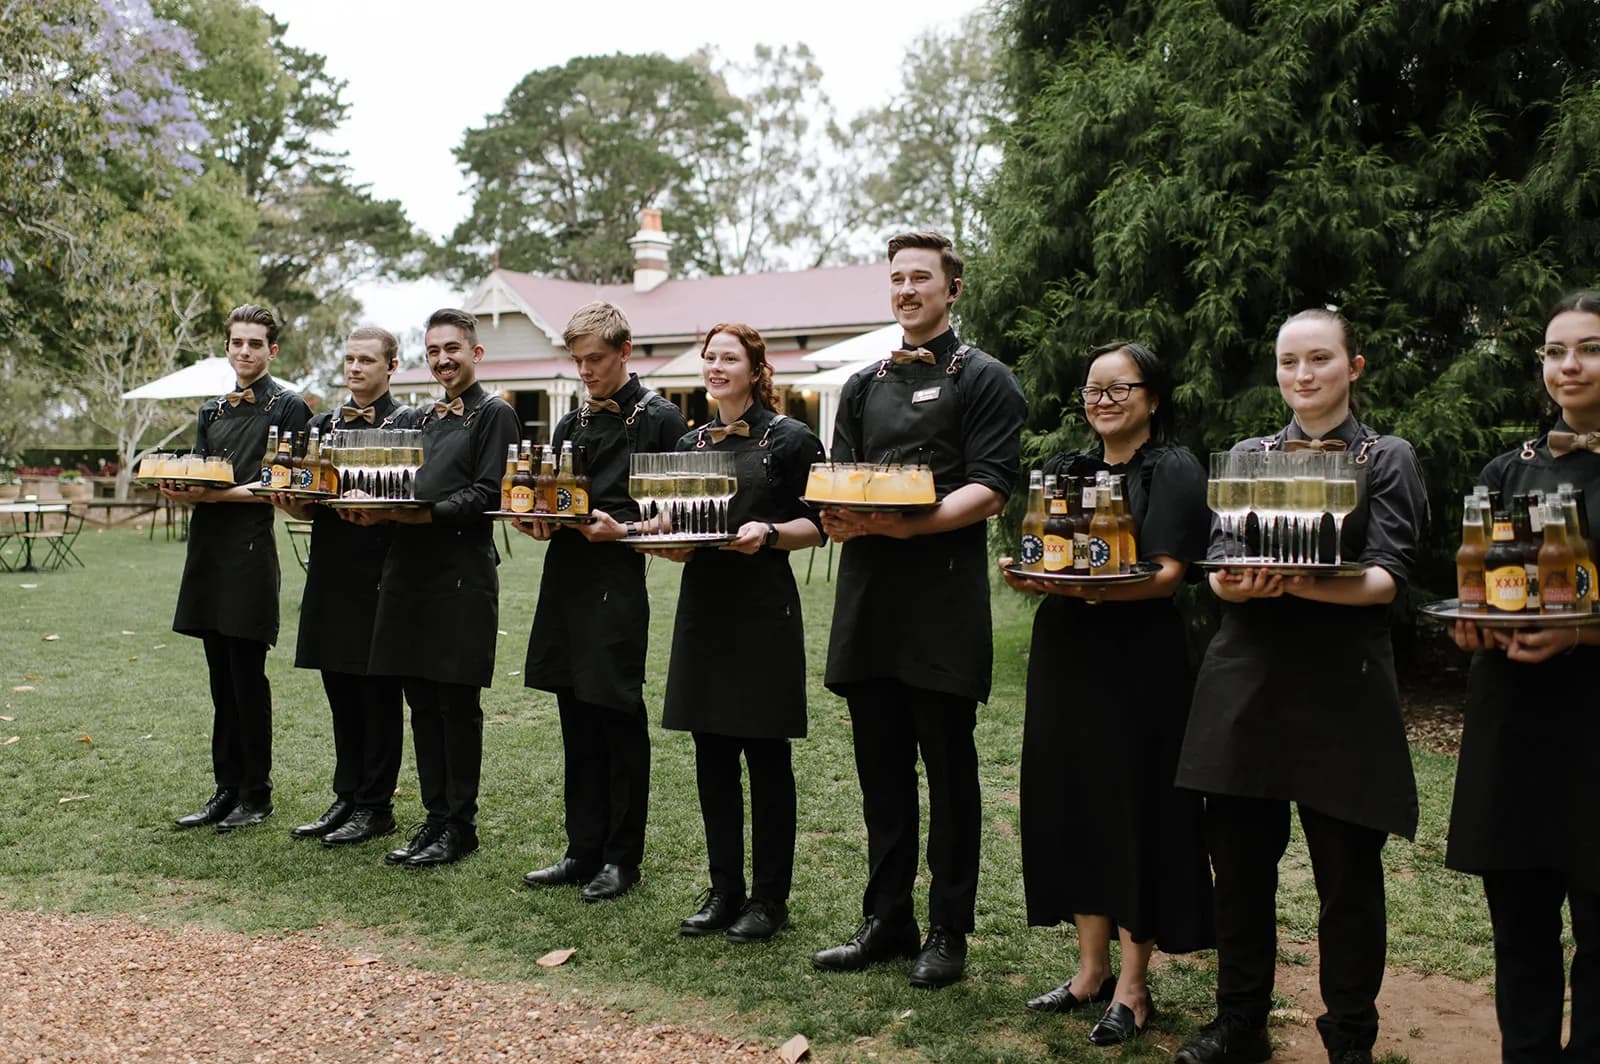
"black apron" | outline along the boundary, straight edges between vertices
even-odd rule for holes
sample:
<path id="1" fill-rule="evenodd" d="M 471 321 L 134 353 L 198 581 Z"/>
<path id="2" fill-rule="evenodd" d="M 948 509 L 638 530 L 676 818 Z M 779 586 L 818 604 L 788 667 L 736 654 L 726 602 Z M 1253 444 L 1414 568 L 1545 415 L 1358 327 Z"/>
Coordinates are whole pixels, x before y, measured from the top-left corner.
<path id="1" fill-rule="evenodd" d="M 828 689 L 845 696 L 852 684 L 885 679 L 982 702 L 988 698 L 992 676 L 992 630 L 989 599 L 986 521 L 955 530 L 903 540 L 865 535 L 842 545 L 825 679 Z M 862 460 L 922 461 L 932 467 L 939 498 L 965 483 L 959 369 L 965 347 L 956 352 L 957 372 L 919 362 L 882 366 L 866 387 L 861 418 Z"/>
<path id="2" fill-rule="evenodd" d="M 493 543 L 493 519 L 485 517 L 465 524 L 397 524 L 382 570 L 368 674 L 421 678 L 437 682 L 488 688 L 492 683 L 498 627 L 498 556 Z M 416 476 L 415 497 L 436 502 L 476 479 L 471 413 L 466 417 L 428 417 L 423 421 L 422 442 L 425 459 Z"/>
<path id="3" fill-rule="evenodd" d="M 173 624 L 174 631 L 195 637 L 213 634 L 271 644 L 278 640 L 280 573 L 273 531 L 275 510 L 269 504 L 231 503 L 197 503 L 193 508 L 187 554 Z M 215 406 L 215 417 L 208 411 L 200 431 L 200 454 L 226 456 L 233 461 L 235 485 L 258 483 L 268 430 L 285 415 L 279 404 L 304 404 L 298 397 L 280 387 L 256 403 L 241 403 L 236 407 Z M 263 391 L 259 380 L 253 390 Z"/>
<path id="4" fill-rule="evenodd" d="M 1205 793 L 1295 801 L 1331 817 L 1408 838 L 1414 837 L 1418 815 L 1417 795 L 1399 700 L 1386 605 L 1351 607 L 1314 602 L 1288 596 L 1222 606 L 1222 623 L 1200 666 L 1176 780 L 1177 785 Z M 1359 502 L 1342 527 L 1344 557 L 1357 558 L 1365 544 L 1370 505 L 1364 468 L 1358 467 Z"/>
<path id="5" fill-rule="evenodd" d="M 800 601 L 787 550 L 763 549 L 752 555 L 720 550 L 698 550 L 685 565 L 680 588 L 662 722 L 667 729 L 696 731 L 743 738 L 792 738 L 806 735 L 807 717 L 804 635 Z M 733 531 L 750 520 L 779 522 L 794 503 L 781 497 L 781 481 L 768 440 L 727 436 L 715 449 L 735 452 L 739 488 L 730 505 L 728 527 Z M 770 433 L 781 419 L 773 419 L 766 430 Z"/>
<path id="6" fill-rule="evenodd" d="M 1501 652 L 1478 652 L 1471 659 L 1466 715 L 1452 806 L 1446 865 L 1461 872 L 1569 869 L 1592 889 L 1600 889 L 1600 866 L 1595 815 L 1600 808 L 1594 760 L 1600 741 L 1600 647 L 1585 646 L 1536 665 L 1512 662 Z M 1600 454 L 1581 452 L 1557 458 L 1540 442 L 1491 462 L 1482 480 L 1500 491 L 1503 506 L 1514 496 L 1536 488 L 1553 491 L 1562 482 L 1584 488 L 1591 531 L 1600 527 Z"/>

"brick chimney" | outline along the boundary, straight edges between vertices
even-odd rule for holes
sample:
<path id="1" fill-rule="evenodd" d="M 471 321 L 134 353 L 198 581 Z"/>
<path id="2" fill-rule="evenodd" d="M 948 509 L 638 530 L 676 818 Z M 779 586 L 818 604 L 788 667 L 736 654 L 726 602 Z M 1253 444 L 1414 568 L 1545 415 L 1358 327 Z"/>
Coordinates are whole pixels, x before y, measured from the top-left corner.
<path id="1" fill-rule="evenodd" d="M 649 292 L 668 278 L 668 255 L 673 242 L 662 230 L 660 210 L 647 208 L 641 211 L 639 230 L 628 243 L 635 253 L 634 290 L 640 292 Z"/>

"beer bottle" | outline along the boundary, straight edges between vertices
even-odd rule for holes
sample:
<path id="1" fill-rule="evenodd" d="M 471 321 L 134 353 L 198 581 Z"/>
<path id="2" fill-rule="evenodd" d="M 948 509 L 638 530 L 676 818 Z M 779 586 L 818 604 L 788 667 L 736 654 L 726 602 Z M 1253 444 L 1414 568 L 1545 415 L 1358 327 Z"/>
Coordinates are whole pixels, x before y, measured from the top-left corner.
<path id="1" fill-rule="evenodd" d="M 536 508 L 537 483 L 531 467 L 531 455 L 517 454 L 515 447 L 510 447 L 509 451 L 516 456 L 510 492 L 510 509 L 516 513 L 534 513 Z"/>
<path id="2" fill-rule="evenodd" d="M 1463 508 L 1461 544 L 1456 554 L 1457 580 L 1459 607 L 1464 610 L 1480 611 L 1486 608 L 1485 570 L 1488 547 L 1484 524 L 1485 509 L 1478 495 L 1465 497 Z"/>
<path id="3" fill-rule="evenodd" d="M 278 426 L 269 426 L 259 478 L 259 486 L 264 487 L 272 487 L 272 464 L 278 447 L 279 431 Z"/>
<path id="4" fill-rule="evenodd" d="M 1539 612 L 1541 604 L 1540 589 L 1538 582 L 1538 559 L 1539 541 L 1533 523 L 1535 516 L 1533 500 L 1529 494 L 1520 494 L 1513 497 L 1513 509 L 1512 516 L 1516 541 L 1525 572 L 1526 584 L 1526 596 L 1525 609 L 1530 612 Z"/>
<path id="5" fill-rule="evenodd" d="M 1123 491 L 1124 478 L 1118 475 L 1110 478 L 1111 482 L 1113 512 L 1116 514 L 1119 526 L 1120 542 L 1120 565 L 1124 573 L 1138 561 L 1136 542 L 1135 523 L 1127 507 Z"/>
<path id="6" fill-rule="evenodd" d="M 279 438 L 277 448 L 272 461 L 270 477 L 270 486 L 276 490 L 286 489 L 291 486 L 292 432 L 283 432 Z"/>
<path id="7" fill-rule="evenodd" d="M 1506 613 L 1520 613 L 1526 608 L 1527 585 L 1520 547 L 1517 542 L 1513 514 L 1508 511 L 1498 511 L 1493 516 L 1492 541 L 1485 559 L 1485 582 L 1487 607 L 1491 612 Z"/>
<path id="8" fill-rule="evenodd" d="M 580 445 L 575 449 L 574 462 L 574 482 L 571 511 L 576 515 L 589 515 L 591 504 L 589 491 L 590 481 L 587 464 L 587 446 Z"/>
<path id="9" fill-rule="evenodd" d="M 1568 541 L 1574 555 L 1574 587 L 1575 607 L 1580 612 L 1593 612 L 1597 608 L 1596 601 L 1600 594 L 1600 579 L 1597 575 L 1593 549 L 1589 539 L 1589 525 L 1584 493 L 1581 489 L 1574 490 L 1571 485 L 1562 485 L 1559 496 Z"/>
<path id="10" fill-rule="evenodd" d="M 535 513 L 555 513 L 555 475 L 553 449 L 547 444 L 542 447 L 541 463 L 536 479 Z"/>
<path id="11" fill-rule="evenodd" d="M 1120 524 L 1112 504 L 1110 483 L 1096 484 L 1095 491 L 1095 512 L 1089 526 L 1089 559 L 1090 574 L 1095 576 L 1119 574 L 1122 570 L 1121 559 L 1121 533 Z"/>
<path id="12" fill-rule="evenodd" d="M 1068 513 L 1073 535 L 1073 572 L 1079 575 L 1089 575 L 1089 526 L 1093 503 L 1092 480 L 1075 478 L 1069 478 Z"/>
<path id="13" fill-rule="evenodd" d="M 1540 590 L 1541 613 L 1570 613 L 1576 609 L 1574 553 L 1568 539 L 1566 521 L 1558 503 L 1547 503 L 1541 508 L 1542 542 L 1537 555 Z"/>
<path id="14" fill-rule="evenodd" d="M 566 514 L 571 512 L 572 491 L 575 486 L 575 479 L 572 462 L 572 445 L 570 441 L 563 441 L 555 478 L 555 505 L 553 510 L 557 513 Z"/>
<path id="15" fill-rule="evenodd" d="M 1043 537 L 1046 514 L 1046 506 L 1044 488 L 1044 476 L 1042 470 L 1035 469 L 1030 472 L 1027 509 L 1021 523 L 1021 539 L 1018 559 L 1019 567 L 1028 572 L 1041 572 L 1044 567 L 1044 542 Z"/>
<path id="16" fill-rule="evenodd" d="M 309 430 L 308 440 L 303 458 L 298 467 L 295 483 L 296 488 L 303 491 L 312 491 L 320 477 L 321 457 L 320 430 L 314 427 Z"/>
<path id="17" fill-rule="evenodd" d="M 339 471 L 334 462 L 335 444 L 334 433 L 330 432 L 322 448 L 317 478 L 315 485 L 318 491 L 335 496 L 339 495 Z"/>
<path id="18" fill-rule="evenodd" d="M 1070 523 L 1067 518 L 1067 487 L 1064 478 L 1056 481 L 1048 505 L 1048 512 L 1043 527 L 1043 555 L 1042 570 L 1047 573 L 1057 574 L 1070 571 L 1072 566 L 1071 553 L 1072 548 Z"/>
<path id="19" fill-rule="evenodd" d="M 519 452 L 517 444 L 509 444 L 507 448 L 506 462 L 503 476 L 501 480 L 501 499 L 499 509 L 504 512 L 511 512 L 513 508 L 512 492 L 513 486 L 513 479 L 519 468 Z"/>

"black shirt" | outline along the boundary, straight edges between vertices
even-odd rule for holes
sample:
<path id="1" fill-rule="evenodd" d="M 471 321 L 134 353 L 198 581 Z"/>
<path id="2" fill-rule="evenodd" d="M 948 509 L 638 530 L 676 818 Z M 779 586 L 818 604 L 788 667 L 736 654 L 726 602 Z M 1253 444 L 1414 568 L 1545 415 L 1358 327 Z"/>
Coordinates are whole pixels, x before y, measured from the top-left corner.
<path id="1" fill-rule="evenodd" d="M 622 522 L 639 519 L 638 507 L 628 493 L 631 454 L 670 452 L 688 425 L 678 406 L 644 387 L 633 373 L 626 383 L 610 397 L 621 409 L 620 415 L 605 411 L 590 411 L 585 403 L 562 418 L 552 434 L 552 446 L 558 454 L 562 443 L 571 440 L 575 454 L 582 447 L 587 460 L 591 509 L 602 510 Z"/>

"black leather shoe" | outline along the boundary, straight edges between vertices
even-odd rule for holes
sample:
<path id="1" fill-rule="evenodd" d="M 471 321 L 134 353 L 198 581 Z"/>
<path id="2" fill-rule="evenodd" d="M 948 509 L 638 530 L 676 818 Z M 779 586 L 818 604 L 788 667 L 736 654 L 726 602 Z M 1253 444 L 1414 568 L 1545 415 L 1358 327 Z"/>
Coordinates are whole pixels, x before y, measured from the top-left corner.
<path id="1" fill-rule="evenodd" d="M 1175 1064 L 1261 1064 L 1271 1058 L 1272 1048 L 1265 1027 L 1252 1027 L 1243 1021 L 1231 1016 L 1220 1016 L 1201 1028 L 1195 1037 L 1180 1047 L 1174 1058 Z"/>
<path id="2" fill-rule="evenodd" d="M 343 824 L 323 835 L 321 841 L 324 846 L 331 847 L 357 844 L 392 833 L 396 827 L 392 814 L 368 809 L 356 809 Z"/>
<path id="3" fill-rule="evenodd" d="M 1072 993 L 1070 979 L 1049 992 L 1026 1001 L 1026 1007 L 1030 1010 L 1043 1013 L 1068 1013 L 1086 1003 L 1106 1003 L 1112 1000 L 1117 981 L 1115 977 L 1107 977 L 1094 992 L 1082 1000 Z"/>
<path id="4" fill-rule="evenodd" d="M 1089 1041 L 1096 1046 L 1115 1046 L 1131 1040 L 1144 1033 L 1155 1014 L 1153 1003 L 1149 1006 L 1145 1024 L 1137 1024 L 1136 1016 L 1131 1008 L 1114 1001 L 1091 1029 L 1088 1036 Z"/>
<path id="5" fill-rule="evenodd" d="M 873 964 L 917 954 L 920 942 L 919 930 L 914 919 L 892 927 L 876 917 L 868 917 L 849 941 L 841 945 L 820 951 L 813 955 L 813 964 L 818 970 L 840 972 L 861 971 Z"/>
<path id="6" fill-rule="evenodd" d="M 270 802 L 257 803 L 241 802 L 216 824 L 216 831 L 223 834 L 259 824 L 272 814 L 273 808 Z"/>
<path id="7" fill-rule="evenodd" d="M 474 829 L 457 824 L 445 824 L 435 839 L 427 845 L 416 849 L 404 860 L 403 867 L 415 869 L 450 864 L 460 860 L 478 849 L 479 841 Z"/>
<path id="8" fill-rule="evenodd" d="M 738 917 L 724 933 L 726 940 L 740 943 L 765 941 L 770 939 L 787 925 L 787 908 L 784 902 L 759 899 L 748 901 Z"/>
<path id="9" fill-rule="evenodd" d="M 344 824 L 355 810 L 354 802 L 341 798 L 335 800 L 321 816 L 312 822 L 294 827 L 290 832 L 291 836 L 297 838 L 310 838 L 323 836 Z"/>
<path id="10" fill-rule="evenodd" d="M 913 988 L 936 989 L 955 983 L 963 978 L 967 951 L 965 934 L 936 925 L 930 927 L 927 939 L 911 966 L 909 981 Z"/>
<path id="11" fill-rule="evenodd" d="M 526 885 L 534 888 L 585 884 L 594 877 L 598 869 L 595 865 L 583 862 L 571 857 L 564 857 L 552 865 L 525 873 L 523 880 Z"/>
<path id="12" fill-rule="evenodd" d="M 697 937 L 724 931 L 738 919 L 744 899 L 723 890 L 713 888 L 701 895 L 703 903 L 696 913 L 681 921 L 679 931 L 682 936 Z"/>
<path id="13" fill-rule="evenodd" d="M 584 902 L 596 902 L 617 898 L 628 892 L 640 879 L 640 873 L 637 866 L 626 867 L 613 864 L 604 864 L 600 870 L 580 891 L 580 899 Z"/>
<path id="14" fill-rule="evenodd" d="M 214 824 L 220 821 L 231 812 L 238 803 L 238 792 L 230 788 L 218 788 L 200 809 L 176 819 L 175 823 L 178 828 L 189 828 Z"/>
<path id="15" fill-rule="evenodd" d="M 444 824 L 425 823 L 414 829 L 412 836 L 406 844 L 386 853 L 383 858 L 384 862 L 391 865 L 401 865 L 415 853 L 432 845 L 444 830 Z"/>
<path id="16" fill-rule="evenodd" d="M 1370 1049 L 1358 1049 L 1349 1048 L 1339 1050 L 1329 1049 L 1328 1054 L 1330 1064 L 1373 1064 L 1373 1057 Z"/>

